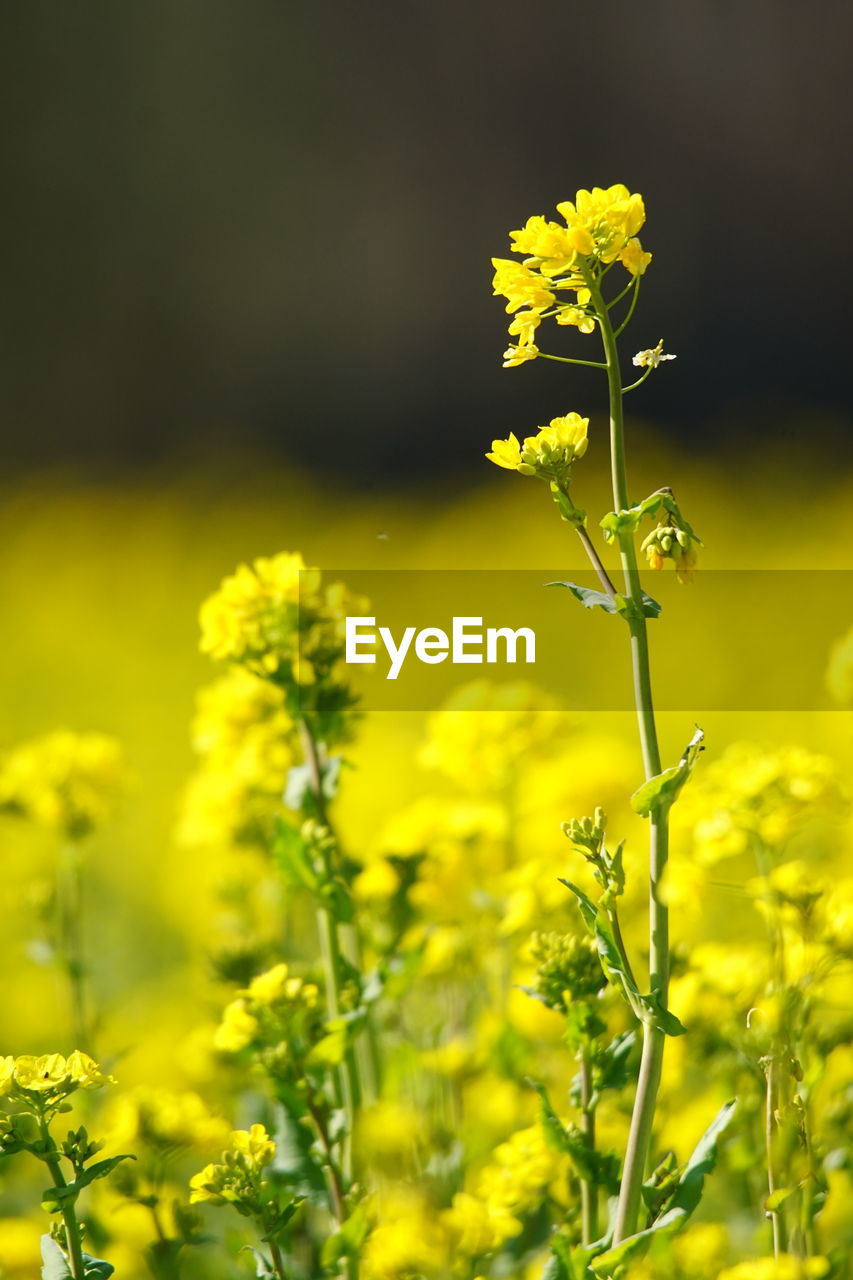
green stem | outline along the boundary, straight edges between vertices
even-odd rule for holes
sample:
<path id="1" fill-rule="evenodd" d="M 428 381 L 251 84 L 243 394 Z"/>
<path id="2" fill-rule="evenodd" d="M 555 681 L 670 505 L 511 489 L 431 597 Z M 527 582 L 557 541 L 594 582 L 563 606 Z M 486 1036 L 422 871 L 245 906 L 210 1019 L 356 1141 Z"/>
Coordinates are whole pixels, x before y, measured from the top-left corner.
<path id="1" fill-rule="evenodd" d="M 787 1184 L 786 1172 L 779 1168 L 780 1133 L 777 1118 L 784 1106 L 783 1088 L 787 1081 L 782 1058 L 790 1060 L 791 1054 L 785 1016 L 781 1029 L 773 1034 L 766 1069 L 765 1137 L 768 1195 L 772 1196 L 775 1191 Z M 753 846 L 757 869 L 767 888 L 766 909 L 766 926 L 771 956 L 772 980 L 775 995 L 781 999 L 784 993 L 786 968 L 784 950 L 784 941 L 776 896 L 770 884 L 772 864 L 768 849 L 760 840 L 755 840 Z M 788 1250 L 788 1205 L 782 1204 L 778 1209 L 769 1211 L 775 1258 Z"/>
<path id="2" fill-rule="evenodd" d="M 629 308 L 623 320 L 619 326 L 615 331 L 614 337 L 618 338 L 629 324 L 636 306 L 639 294 L 641 277 L 637 275 L 634 281 L 634 291 Z M 609 316 L 608 317 L 608 328 L 610 327 Z M 605 309 L 605 315 L 607 315 L 606 307 Z"/>
<path id="3" fill-rule="evenodd" d="M 641 1202 L 642 1183 L 648 1158 L 663 1059 L 665 1037 L 662 1031 L 646 1023 L 643 1032 L 643 1049 L 614 1229 L 614 1243 L 618 1243 L 636 1231 Z M 620 554 L 626 594 L 637 607 L 629 620 L 634 696 L 645 775 L 648 779 L 662 772 L 652 692 L 646 619 L 642 612 L 642 590 L 633 533 L 624 533 L 620 539 Z M 660 896 L 660 886 L 668 855 L 668 812 L 666 806 L 654 810 L 650 819 L 649 883 L 650 977 L 651 990 L 666 1006 L 669 977 L 668 911 Z M 623 392 L 616 337 L 597 282 L 590 273 L 587 281 L 599 322 L 607 365 L 610 411 L 611 478 L 615 510 L 624 510 L 630 506 L 626 470 L 622 398 Z M 632 306 L 618 333 L 630 319 L 639 290 L 635 290 Z"/>
<path id="4" fill-rule="evenodd" d="M 276 1241 L 271 1239 L 269 1242 L 271 1257 L 276 1274 L 280 1280 L 287 1280 L 282 1254 Z"/>
<path id="5" fill-rule="evenodd" d="M 603 363 L 572 358 L 562 357 L 546 353 L 540 350 L 538 357 L 558 362 L 595 368 L 604 370 L 607 366 Z"/>
<path id="6" fill-rule="evenodd" d="M 71 1272 L 74 1280 L 85 1280 L 85 1266 L 83 1258 L 81 1233 L 75 1210 L 75 1198 L 62 1201 L 61 1211 L 65 1227 L 66 1242 Z M 46 1122 L 43 1118 L 39 1122 L 40 1131 L 47 1150 L 42 1159 L 49 1171 L 55 1186 L 64 1188 L 67 1184 L 61 1169 L 58 1155 Z"/>
<path id="7" fill-rule="evenodd" d="M 650 375 L 653 370 L 653 366 L 649 365 L 646 369 L 644 373 L 633 383 L 626 387 L 623 387 L 622 392 L 623 396 L 629 392 L 634 390 L 641 386 Z"/>
<path id="8" fill-rule="evenodd" d="M 581 1053 L 580 1068 L 581 1094 L 581 1129 L 586 1145 L 591 1151 L 595 1151 L 595 1110 L 591 1104 L 592 1092 L 592 1075 L 589 1048 L 586 1044 Z M 598 1190 L 594 1180 L 582 1176 L 581 1186 L 582 1240 L 584 1245 L 589 1245 L 598 1239 L 599 1231 L 598 1206 Z"/>
<path id="9" fill-rule="evenodd" d="M 776 1054 L 772 1052 L 766 1070 L 766 1084 L 765 1133 L 768 1185 L 768 1191 L 771 1197 L 783 1182 L 777 1177 L 776 1162 L 777 1129 L 775 1117 L 779 1101 L 779 1066 Z M 774 1256 L 778 1259 L 781 1254 L 787 1252 L 787 1236 L 784 1212 L 784 1206 L 769 1212 L 772 1228 Z"/>
<path id="10" fill-rule="evenodd" d="M 342 955 L 337 923 L 332 912 L 322 903 L 317 910 L 318 930 L 324 966 L 327 1004 L 330 1021 L 338 1019 L 342 1013 L 340 986 L 341 962 Z M 352 1146 L 355 1115 L 362 1094 L 355 1054 L 351 1045 L 345 1054 L 340 1073 L 341 1094 L 347 1123 L 342 1148 L 342 1164 L 344 1176 L 350 1182 L 353 1173 Z M 311 728 L 304 719 L 300 721 L 300 730 L 318 815 L 324 826 L 329 824 L 322 784 L 323 780 L 317 745 Z"/>

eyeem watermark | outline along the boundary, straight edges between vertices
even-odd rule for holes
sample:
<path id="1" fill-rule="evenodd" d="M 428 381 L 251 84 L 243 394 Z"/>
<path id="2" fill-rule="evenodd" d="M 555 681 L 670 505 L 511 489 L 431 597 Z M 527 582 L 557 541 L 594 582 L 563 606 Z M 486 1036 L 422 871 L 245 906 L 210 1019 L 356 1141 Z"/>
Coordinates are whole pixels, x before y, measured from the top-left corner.
<path id="1" fill-rule="evenodd" d="M 376 626 L 376 617 L 348 616 L 345 623 L 345 660 L 347 664 L 376 664 L 378 644 L 383 645 L 389 664 L 386 679 L 396 681 L 410 653 L 421 663 L 435 665 L 449 660 L 451 664 L 516 664 L 519 660 L 519 649 L 523 650 L 523 663 L 536 664 L 536 635 L 531 628 L 483 627 L 483 617 L 457 616 L 452 617 L 450 633 L 439 627 L 404 627 L 397 640 L 389 627 Z"/>

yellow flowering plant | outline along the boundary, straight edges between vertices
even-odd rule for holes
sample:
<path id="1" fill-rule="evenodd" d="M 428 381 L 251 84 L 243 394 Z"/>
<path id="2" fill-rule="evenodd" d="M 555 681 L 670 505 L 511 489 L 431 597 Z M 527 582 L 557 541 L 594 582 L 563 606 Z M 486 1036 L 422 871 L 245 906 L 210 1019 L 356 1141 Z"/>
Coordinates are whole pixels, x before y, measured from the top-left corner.
<path id="1" fill-rule="evenodd" d="M 96 1181 L 105 1178 L 124 1161 L 135 1157 L 123 1153 L 92 1162 L 104 1143 L 91 1140 L 84 1126 L 69 1131 L 66 1138 L 59 1144 L 50 1128 L 58 1116 L 72 1110 L 68 1100 L 77 1090 L 90 1091 L 115 1083 L 114 1077 L 105 1074 L 97 1063 L 78 1049 L 66 1057 L 62 1054 L 7 1056 L 0 1060 L 0 1156 L 7 1157 L 26 1151 L 45 1166 L 53 1184 L 42 1193 L 42 1207 L 58 1219 L 52 1231 L 42 1237 L 43 1276 L 81 1280 L 112 1275 L 114 1267 L 83 1252 L 83 1230 L 76 1207 L 81 1192 Z M 70 1177 L 63 1168 L 63 1162 L 70 1167 Z"/>
<path id="2" fill-rule="evenodd" d="M 649 972 L 646 992 L 625 949 L 615 908 L 625 886 L 620 849 L 607 852 L 603 817 L 567 824 L 566 834 L 577 852 L 593 866 L 600 890 L 597 902 L 571 881 L 564 881 L 576 899 L 609 984 L 622 995 L 642 1030 L 643 1046 L 632 1121 L 617 1188 L 611 1188 L 595 1162 L 596 1151 L 588 1104 L 582 1099 L 585 1145 L 574 1156 L 586 1169 L 581 1254 L 573 1250 L 570 1236 L 554 1244 L 556 1274 L 575 1275 L 579 1268 L 608 1276 L 647 1249 L 655 1232 L 668 1236 L 685 1226 L 700 1197 L 704 1174 L 713 1163 L 718 1137 L 730 1118 L 731 1104 L 722 1110 L 679 1178 L 669 1177 L 664 1191 L 654 1193 L 652 1219 L 648 1218 L 649 1193 L 645 1182 L 666 1038 L 683 1034 L 684 1027 L 668 1006 L 671 961 L 667 905 L 660 892 L 668 855 L 669 814 L 702 749 L 702 733 L 697 731 L 677 765 L 662 767 L 652 691 L 647 624 L 660 613 L 660 607 L 642 588 L 636 542 L 644 518 L 657 518 L 657 525 L 641 545 L 653 570 L 671 558 L 682 581 L 690 576 L 698 538 L 682 514 L 669 487 L 661 489 L 638 504 L 629 500 L 622 398 L 641 385 L 665 358 L 662 343 L 633 357 L 643 372 L 631 385 L 624 385 L 618 341 L 633 317 L 642 279 L 652 259 L 637 237 L 646 219 L 643 198 L 622 185 L 578 191 L 575 199 L 557 205 L 562 223 L 536 216 L 510 235 L 511 247 L 524 261 L 495 259 L 494 292 L 506 298 L 517 343 L 504 354 L 510 367 L 539 357 L 598 369 L 606 374 L 610 406 L 610 457 L 614 509 L 600 521 L 605 540 L 618 548 L 622 577 L 621 589 L 614 584 L 571 493 L 571 464 L 586 451 L 588 420 L 571 413 L 518 445 L 516 437 L 494 442 L 488 458 L 502 467 L 547 480 L 561 515 L 576 531 L 602 587 L 600 592 L 562 582 L 587 608 L 598 607 L 623 619 L 627 626 L 645 781 L 632 798 L 633 808 L 649 822 Z M 542 351 L 539 328 L 548 318 L 600 337 L 602 360 L 583 359 Z M 599 1237 L 598 1199 L 601 1191 L 619 1190 L 615 1209 L 605 1233 Z M 583 424 L 582 447 L 562 445 L 567 423 Z M 611 289 L 610 271 L 619 263 L 628 274 L 628 284 Z M 586 1057 L 584 1100 L 590 1096 L 588 1046 L 580 1058 Z M 559 1124 L 559 1141 L 568 1144 L 567 1132 Z"/>

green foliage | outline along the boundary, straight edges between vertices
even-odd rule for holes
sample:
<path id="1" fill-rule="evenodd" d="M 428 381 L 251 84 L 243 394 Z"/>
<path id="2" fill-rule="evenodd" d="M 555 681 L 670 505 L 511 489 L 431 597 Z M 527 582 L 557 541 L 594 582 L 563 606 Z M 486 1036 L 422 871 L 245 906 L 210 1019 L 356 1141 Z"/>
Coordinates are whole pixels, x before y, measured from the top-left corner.
<path id="1" fill-rule="evenodd" d="M 653 811 L 670 808 L 693 771 L 699 756 L 704 749 L 704 732 L 697 728 L 678 764 L 647 780 L 632 796 L 631 803 L 635 811 L 643 817 L 649 817 Z"/>

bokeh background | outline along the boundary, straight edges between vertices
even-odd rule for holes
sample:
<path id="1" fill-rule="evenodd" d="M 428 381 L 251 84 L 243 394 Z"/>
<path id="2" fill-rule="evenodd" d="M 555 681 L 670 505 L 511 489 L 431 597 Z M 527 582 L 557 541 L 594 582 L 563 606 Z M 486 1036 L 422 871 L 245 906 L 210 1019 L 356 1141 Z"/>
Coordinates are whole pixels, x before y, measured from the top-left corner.
<path id="1" fill-rule="evenodd" d="M 584 186 L 621 181 L 645 194 L 652 214 L 645 238 L 657 255 L 637 331 L 642 346 L 664 334 L 680 359 L 637 405 L 671 438 L 706 452 L 739 447 L 744 437 L 793 446 L 804 424 L 847 456 L 853 179 L 843 151 L 853 103 L 848 61 L 853 16 L 843 0 L 807 7 L 794 0 L 666 0 L 581 6 L 574 0 L 383 4 L 296 0 L 152 0 L 144 5 L 32 2 L 9 6 L 2 19 L 4 223 L 2 402 L 4 467 L 61 459 L 83 466 L 146 466 L 157 460 L 202 462 L 246 446 L 373 485 L 387 478 L 478 476 L 481 437 L 565 407 L 565 379 L 558 370 L 502 374 L 500 304 L 489 299 L 489 255 L 505 253 L 506 231 Z M 601 391 L 583 388 L 585 405 L 601 404 Z"/>

